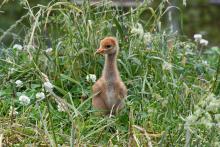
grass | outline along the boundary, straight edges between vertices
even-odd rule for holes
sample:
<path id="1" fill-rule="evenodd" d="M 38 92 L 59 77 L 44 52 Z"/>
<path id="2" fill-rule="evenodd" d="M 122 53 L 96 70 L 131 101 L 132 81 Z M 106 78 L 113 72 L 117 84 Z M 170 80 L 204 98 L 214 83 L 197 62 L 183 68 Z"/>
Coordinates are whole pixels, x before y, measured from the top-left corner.
<path id="1" fill-rule="evenodd" d="M 160 20 L 165 17 L 164 13 L 168 11 L 165 0 L 157 9 L 150 8 L 147 4 L 125 11 L 120 8 L 111 8 L 108 3 L 101 3 L 96 6 L 90 6 L 87 2 L 80 7 L 68 2 L 52 2 L 46 6 L 39 5 L 31 8 L 26 0 L 21 5 L 27 9 L 27 14 L 0 37 L 2 39 L 16 27 L 22 28 L 20 34 L 16 35 L 12 44 L 8 47 L 2 45 L 0 55 L 0 133 L 0 144 L 11 145 L 21 145 L 30 144 L 52 146 L 64 145 L 69 146 L 79 145 L 98 146 L 152 146 L 220 146 L 219 126 L 220 120 L 216 117 L 220 114 L 219 106 L 216 111 L 206 110 L 208 98 L 211 93 L 214 100 L 219 101 L 219 66 L 220 49 L 216 47 L 203 47 L 184 35 L 177 35 L 160 26 Z M 128 95 L 125 108 L 119 115 L 110 117 L 97 115 L 91 104 L 92 95 L 91 90 L 92 82 L 86 81 L 86 75 L 93 74 L 100 77 L 104 61 L 103 57 L 93 55 L 101 38 L 109 35 L 118 37 L 120 48 L 119 57 L 117 61 L 121 76 L 128 89 Z M 20 104 L 18 97 L 23 94 L 29 96 L 31 100 L 30 104 L 26 106 Z M 53 91 L 46 91 L 42 85 L 48 79 L 54 86 Z M 186 126 L 189 122 L 189 116 L 196 116 L 197 109 L 202 111 L 200 116 L 187 127 Z M 36 93 L 42 91 L 46 94 L 46 98 L 42 100 L 36 98 Z M 22 44 L 24 49 L 20 51 L 12 47 L 16 43 Z M 18 111 L 18 115 L 9 115 L 10 106 Z M 23 87 L 16 87 L 15 80 L 23 81 Z M 147 10 L 151 10 L 152 14 L 147 18 L 143 18 Z M 58 112 L 58 104 L 62 104 L 64 112 Z M 143 33 L 147 34 L 151 36 L 147 40 L 143 38 Z M 50 47 L 54 50 L 50 53 L 46 53 L 46 49 Z M 201 119 L 206 117 L 206 113 L 210 118 L 205 122 Z M 144 32 L 138 32 L 142 25 Z M 28 25 L 22 22 L 28 20 Z"/>

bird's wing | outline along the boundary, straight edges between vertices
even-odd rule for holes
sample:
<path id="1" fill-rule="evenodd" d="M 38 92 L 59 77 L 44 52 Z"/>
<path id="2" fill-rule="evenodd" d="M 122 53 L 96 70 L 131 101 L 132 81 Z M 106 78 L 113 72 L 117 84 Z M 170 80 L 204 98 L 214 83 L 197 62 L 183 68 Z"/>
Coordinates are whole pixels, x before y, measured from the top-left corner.
<path id="1" fill-rule="evenodd" d="M 103 86 L 103 82 L 100 80 L 98 80 L 92 87 L 93 94 L 95 95 L 95 96 L 100 94 L 102 92 Z"/>
<path id="2" fill-rule="evenodd" d="M 120 82 L 119 85 L 119 95 L 120 99 L 122 99 L 126 97 L 127 97 L 127 89 L 124 83 L 122 82 Z"/>

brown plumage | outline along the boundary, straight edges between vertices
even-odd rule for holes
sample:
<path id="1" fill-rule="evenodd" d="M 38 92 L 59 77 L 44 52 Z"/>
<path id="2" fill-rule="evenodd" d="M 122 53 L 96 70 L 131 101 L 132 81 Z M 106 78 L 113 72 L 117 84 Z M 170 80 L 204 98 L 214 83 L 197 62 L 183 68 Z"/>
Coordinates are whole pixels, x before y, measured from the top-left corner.
<path id="1" fill-rule="evenodd" d="M 92 88 L 94 96 L 92 102 L 94 108 L 105 111 L 106 114 L 113 113 L 113 114 L 117 112 L 123 108 L 124 106 L 124 98 L 126 98 L 127 94 L 127 89 L 122 80 L 121 79 L 117 66 L 117 61 L 116 63 L 117 56 L 119 49 L 119 47 L 117 39 L 113 37 L 107 37 L 102 40 L 101 40 L 99 49 L 97 49 L 96 53 L 105 54 L 105 62 L 103 70 L 102 75 L 93 86 Z"/>

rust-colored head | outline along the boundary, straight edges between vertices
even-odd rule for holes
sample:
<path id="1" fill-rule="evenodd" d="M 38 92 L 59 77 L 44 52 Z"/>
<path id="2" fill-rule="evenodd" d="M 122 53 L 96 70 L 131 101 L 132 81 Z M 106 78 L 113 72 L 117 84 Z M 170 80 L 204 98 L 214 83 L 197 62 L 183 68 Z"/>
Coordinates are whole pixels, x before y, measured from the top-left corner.
<path id="1" fill-rule="evenodd" d="M 117 52 L 118 48 L 118 42 L 116 38 L 112 37 L 105 37 L 102 41 L 101 39 L 100 46 L 97 50 L 96 53 L 105 54 L 113 54 Z"/>

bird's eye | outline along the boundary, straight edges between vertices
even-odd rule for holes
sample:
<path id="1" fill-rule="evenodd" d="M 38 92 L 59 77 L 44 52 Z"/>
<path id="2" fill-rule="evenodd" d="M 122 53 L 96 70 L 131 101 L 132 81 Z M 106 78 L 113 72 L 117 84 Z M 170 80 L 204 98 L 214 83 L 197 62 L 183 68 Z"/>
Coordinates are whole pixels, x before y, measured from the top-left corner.
<path id="1" fill-rule="evenodd" d="M 106 48 L 111 48 L 111 45 L 106 45 Z"/>

